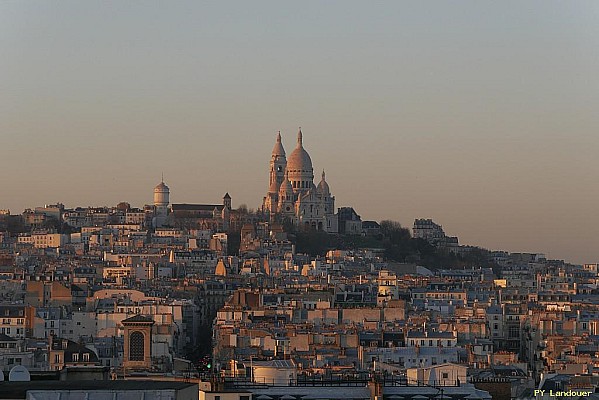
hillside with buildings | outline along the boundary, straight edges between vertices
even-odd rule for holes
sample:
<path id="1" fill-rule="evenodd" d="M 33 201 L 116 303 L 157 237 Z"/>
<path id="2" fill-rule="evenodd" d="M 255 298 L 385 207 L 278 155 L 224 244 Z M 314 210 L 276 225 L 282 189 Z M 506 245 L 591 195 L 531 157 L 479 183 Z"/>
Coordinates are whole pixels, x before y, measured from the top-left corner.
<path id="1" fill-rule="evenodd" d="M 14 215 L 7 211 L 0 214 L 0 370 L 6 383 L 0 382 L 0 397 L 9 392 L 12 398 L 46 398 L 61 387 L 67 394 L 80 389 L 102 397 L 107 390 L 121 399 L 132 393 L 188 393 L 185 398 L 215 399 L 225 395 L 237 400 L 365 399 L 541 399 L 548 390 L 597 390 L 599 377 L 599 264 L 574 265 L 537 254 L 486 250 L 462 244 L 431 219 L 416 219 L 411 231 L 396 222 L 363 220 L 353 207 L 334 208 L 335 199 L 323 172 L 319 186 L 314 186 L 312 165 L 300 131 L 295 149 L 287 161 L 279 135 L 272 155 L 269 191 L 258 211 L 235 205 L 231 195 L 210 203 L 170 203 L 170 189 L 163 180 L 154 188 L 152 204 L 135 207 L 124 201 L 113 207 L 66 207 L 62 204 L 40 206 Z M 161 380 L 135 386 L 133 379 Z M 18 379 L 32 379 L 27 386 L 19 386 Z"/>

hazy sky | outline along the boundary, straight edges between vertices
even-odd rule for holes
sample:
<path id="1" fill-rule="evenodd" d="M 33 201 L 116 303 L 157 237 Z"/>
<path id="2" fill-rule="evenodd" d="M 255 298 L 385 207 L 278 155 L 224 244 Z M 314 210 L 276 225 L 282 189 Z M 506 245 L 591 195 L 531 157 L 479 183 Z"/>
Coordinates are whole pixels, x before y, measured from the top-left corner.
<path id="1" fill-rule="evenodd" d="M 268 165 L 277 130 L 281 130 L 288 156 L 295 146 L 297 127 L 302 126 L 305 146 L 312 158 L 317 178 L 324 167 L 338 207 L 353 206 L 364 219 L 394 219 L 411 228 L 414 218 L 432 218 L 463 243 L 511 251 L 541 252 L 575 262 L 599 262 L 599 161 L 599 3 L 595 1 L 359 1 L 214 1 L 4 1 L 0 5 L 0 206 L 14 213 L 47 203 L 63 202 L 66 206 L 115 205 L 122 200 L 137 206 L 152 202 L 152 191 L 163 171 L 174 202 L 219 202 L 227 190 L 234 204 L 258 208 L 268 187 Z"/>

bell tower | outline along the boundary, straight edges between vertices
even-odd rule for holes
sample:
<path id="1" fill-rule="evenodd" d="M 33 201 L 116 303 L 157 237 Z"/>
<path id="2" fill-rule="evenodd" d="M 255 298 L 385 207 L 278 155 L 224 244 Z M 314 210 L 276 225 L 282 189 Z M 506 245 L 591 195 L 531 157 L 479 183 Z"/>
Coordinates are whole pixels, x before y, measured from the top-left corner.
<path id="1" fill-rule="evenodd" d="M 147 370 L 151 368 L 152 329 L 154 322 L 152 319 L 141 315 L 137 315 L 121 321 L 124 328 L 124 353 L 123 366 L 126 369 L 141 370 Z"/>
<path id="2" fill-rule="evenodd" d="M 269 189 L 263 201 L 263 210 L 271 214 L 271 218 L 276 211 L 277 205 L 279 201 L 278 195 L 281 185 L 284 180 L 287 163 L 285 151 L 282 144 L 280 130 L 277 135 L 276 142 L 272 152 L 270 163 L 269 182 Z"/>
<path id="3" fill-rule="evenodd" d="M 277 188 L 276 192 L 283 181 L 287 162 L 286 159 L 286 155 L 282 143 L 280 130 L 277 135 L 276 142 L 272 154 L 270 164 L 270 173 L 269 188 L 275 183 Z"/>

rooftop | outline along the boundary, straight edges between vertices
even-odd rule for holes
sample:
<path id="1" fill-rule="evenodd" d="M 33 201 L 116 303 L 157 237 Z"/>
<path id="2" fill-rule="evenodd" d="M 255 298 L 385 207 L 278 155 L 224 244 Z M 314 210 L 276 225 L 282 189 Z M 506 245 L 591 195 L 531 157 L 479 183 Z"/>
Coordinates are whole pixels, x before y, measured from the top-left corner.
<path id="1" fill-rule="evenodd" d="M 80 380 L 78 381 L 40 381 L 18 382 L 0 382 L 0 399 L 25 399 L 28 391 L 52 391 L 67 390 L 88 391 L 109 390 L 120 391 L 181 390 L 198 384 L 173 381 L 149 381 L 119 380 L 101 381 L 103 380 L 89 381 Z"/>

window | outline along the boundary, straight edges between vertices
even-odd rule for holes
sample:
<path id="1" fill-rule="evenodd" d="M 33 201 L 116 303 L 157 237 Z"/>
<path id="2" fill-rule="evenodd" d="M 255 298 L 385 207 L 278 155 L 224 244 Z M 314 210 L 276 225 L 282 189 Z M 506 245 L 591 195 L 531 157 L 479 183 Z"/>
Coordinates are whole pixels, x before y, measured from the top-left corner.
<path id="1" fill-rule="evenodd" d="M 447 372 L 443 372 L 442 374 L 442 378 L 444 379 L 448 379 L 448 374 Z"/>
<path id="2" fill-rule="evenodd" d="M 79 354 L 77 353 L 73 353 L 72 356 L 72 361 L 74 362 L 78 362 L 79 360 Z"/>
<path id="3" fill-rule="evenodd" d="M 144 361 L 144 336 L 141 332 L 137 331 L 131 334 L 129 340 L 129 361 Z"/>
<path id="4" fill-rule="evenodd" d="M 85 353 L 82 355 L 83 361 L 84 362 L 89 362 L 89 355 L 90 357 L 89 353 Z"/>
<path id="5" fill-rule="evenodd" d="M 509 328 L 509 338 L 518 339 L 519 339 L 520 335 L 520 332 L 519 327 L 514 327 L 514 326 Z"/>

